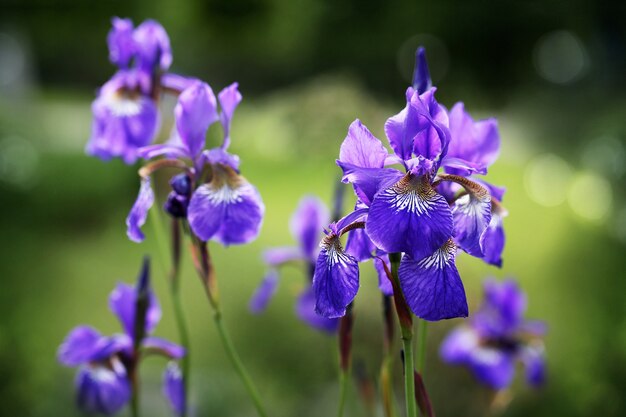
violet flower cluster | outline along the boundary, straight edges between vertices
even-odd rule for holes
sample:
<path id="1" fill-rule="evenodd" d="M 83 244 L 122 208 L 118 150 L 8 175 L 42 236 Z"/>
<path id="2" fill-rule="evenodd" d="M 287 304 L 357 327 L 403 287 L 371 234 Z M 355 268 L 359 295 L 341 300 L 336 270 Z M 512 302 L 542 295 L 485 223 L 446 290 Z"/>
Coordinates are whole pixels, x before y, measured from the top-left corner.
<path id="1" fill-rule="evenodd" d="M 81 325 L 71 331 L 58 349 L 58 360 L 65 365 L 79 368 L 76 379 L 77 402 L 80 409 L 88 413 L 115 414 L 129 402 L 136 387 L 134 380 L 141 360 L 147 354 L 156 354 L 170 360 L 164 372 L 163 383 L 163 392 L 170 405 L 177 415 L 184 414 L 184 389 L 179 368 L 176 361 L 185 355 L 185 350 L 180 346 L 169 341 L 152 335 L 161 317 L 161 311 L 157 298 L 151 289 L 148 264 L 146 259 L 135 287 L 124 283 L 119 283 L 109 297 L 109 306 L 122 325 L 123 333 L 105 336 L 91 326 Z"/>
<path id="2" fill-rule="evenodd" d="M 504 191 L 474 176 L 485 174 L 498 155 L 500 139 L 495 118 L 476 122 L 466 111 L 462 103 L 457 103 L 450 111 L 436 101 L 423 49 L 417 52 L 414 84 L 406 90 L 406 107 L 386 121 L 384 128 L 392 153 L 388 151 L 383 145 L 358 119 L 353 122 L 341 147 L 337 163 L 343 171 L 343 181 L 353 185 L 357 201 L 354 211 L 329 227 L 318 258 L 313 283 L 318 314 L 329 318 L 343 316 L 359 289 L 359 261 L 374 257 L 386 261 L 386 254 L 404 253 L 398 271 L 400 287 L 407 303 L 416 316 L 429 321 L 468 316 L 468 310 L 465 292 L 455 262 L 458 248 L 491 264 L 500 265 L 504 239 L 502 219 L 506 214 L 500 203 Z M 344 251 L 339 237 L 351 231 Z"/>
<path id="3" fill-rule="evenodd" d="M 514 280 L 499 282 L 489 279 L 484 282 L 484 300 L 478 312 L 472 315 L 468 325 L 460 326 L 449 334 L 442 344 L 440 352 L 444 361 L 451 364 L 467 366 L 478 381 L 496 390 L 510 386 L 514 378 L 516 361 L 524 364 L 527 382 L 533 386 L 539 386 L 544 382 L 545 376 L 544 345 L 540 338 L 545 334 L 546 328 L 544 322 L 524 320 L 527 303 L 526 297 Z"/>

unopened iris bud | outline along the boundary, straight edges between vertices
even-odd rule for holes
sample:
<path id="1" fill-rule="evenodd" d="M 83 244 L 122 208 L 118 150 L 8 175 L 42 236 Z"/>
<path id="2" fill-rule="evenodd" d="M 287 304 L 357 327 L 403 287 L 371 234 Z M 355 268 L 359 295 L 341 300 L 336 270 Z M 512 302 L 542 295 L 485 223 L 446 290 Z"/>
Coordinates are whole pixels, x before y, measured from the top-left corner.
<path id="1" fill-rule="evenodd" d="M 432 81 L 430 75 L 425 53 L 425 48 L 420 46 L 416 52 L 416 58 L 413 76 L 413 87 L 420 95 L 432 87 Z"/>
<path id="2" fill-rule="evenodd" d="M 189 199 L 187 196 L 179 194 L 176 192 L 171 192 L 168 196 L 168 198 L 164 206 L 165 211 L 175 218 L 185 218 L 187 215 L 187 208 L 189 203 Z"/>
<path id="3" fill-rule="evenodd" d="M 170 181 L 170 185 L 174 191 L 176 193 L 181 196 L 189 196 L 191 192 L 191 180 L 188 175 L 184 174 L 180 174 L 173 177 Z"/>

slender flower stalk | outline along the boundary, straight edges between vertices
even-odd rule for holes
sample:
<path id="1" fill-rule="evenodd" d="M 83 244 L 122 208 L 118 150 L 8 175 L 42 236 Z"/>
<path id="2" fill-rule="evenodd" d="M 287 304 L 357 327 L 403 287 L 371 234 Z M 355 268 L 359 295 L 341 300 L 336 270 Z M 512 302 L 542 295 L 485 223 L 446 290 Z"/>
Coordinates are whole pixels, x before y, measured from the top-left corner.
<path id="1" fill-rule="evenodd" d="M 380 377 L 381 393 L 384 413 L 385 417 L 395 417 L 395 405 L 392 376 L 394 331 L 394 322 L 392 308 L 392 296 L 382 294 L 384 335 L 383 336 L 383 359 L 381 364 Z"/>
<path id="2" fill-rule="evenodd" d="M 346 315 L 342 317 L 339 327 L 338 339 L 339 349 L 339 381 L 340 391 L 337 415 L 339 417 L 343 416 L 348 387 L 350 379 L 351 363 L 352 331 L 354 320 L 353 306 L 351 303 L 347 309 Z"/>
<path id="3" fill-rule="evenodd" d="M 194 238 L 194 262 L 199 273 L 200 277 L 213 310 L 213 317 L 220 339 L 228 357 L 245 387 L 252 401 L 259 416 L 264 417 L 268 416 L 264 408 L 259 392 L 240 358 L 224 325 L 223 318 L 218 293 L 217 281 L 207 244 Z"/>

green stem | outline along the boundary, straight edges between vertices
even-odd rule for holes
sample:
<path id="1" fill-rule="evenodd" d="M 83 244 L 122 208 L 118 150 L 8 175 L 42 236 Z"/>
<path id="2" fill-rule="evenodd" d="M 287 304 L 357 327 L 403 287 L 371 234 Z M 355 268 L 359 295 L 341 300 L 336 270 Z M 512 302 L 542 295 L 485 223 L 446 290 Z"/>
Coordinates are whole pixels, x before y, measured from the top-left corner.
<path id="1" fill-rule="evenodd" d="M 133 365 L 135 366 L 131 370 L 130 375 L 130 379 L 132 392 L 131 399 L 131 417 L 140 417 L 140 407 L 139 392 L 138 369 L 137 365 Z"/>
<path id="2" fill-rule="evenodd" d="M 219 310 L 215 310 L 214 315 L 214 319 L 220 338 L 229 358 L 240 378 L 244 384 L 253 402 L 257 412 L 260 417 L 267 417 L 267 415 L 262 404 L 260 396 L 257 389 L 244 366 L 223 324 L 221 312 Z"/>
<path id="3" fill-rule="evenodd" d="M 392 252 L 389 256 L 391 267 L 391 275 L 394 286 L 394 297 L 396 297 L 396 309 L 398 313 L 400 324 L 404 355 L 404 369 L 406 413 L 407 417 L 417 417 L 417 412 L 415 392 L 414 369 L 413 343 L 413 331 L 412 316 L 402 295 L 395 292 L 400 290 L 398 274 L 398 270 L 401 259 L 401 254 Z M 402 303 L 401 307 L 398 302 Z"/>
<path id="4" fill-rule="evenodd" d="M 402 340 L 403 341 L 404 357 L 404 375 L 407 417 L 417 417 L 417 413 L 415 397 L 414 365 L 412 339 L 412 335 L 408 336 L 403 333 Z"/>
<path id="5" fill-rule="evenodd" d="M 346 400 L 348 383 L 349 379 L 348 375 L 348 371 L 341 370 L 339 377 L 340 390 L 339 403 L 337 414 L 337 417 L 342 417 L 344 413 L 345 404 Z"/>

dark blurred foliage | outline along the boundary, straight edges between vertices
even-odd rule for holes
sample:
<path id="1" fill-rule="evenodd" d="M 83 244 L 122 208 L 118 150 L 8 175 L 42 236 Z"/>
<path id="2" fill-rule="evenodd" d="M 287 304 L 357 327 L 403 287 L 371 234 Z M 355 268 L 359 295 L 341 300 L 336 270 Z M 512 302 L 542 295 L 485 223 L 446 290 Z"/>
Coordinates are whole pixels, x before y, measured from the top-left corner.
<path id="1" fill-rule="evenodd" d="M 517 89 L 537 86 L 546 87 L 532 70 L 532 51 L 535 43 L 546 32 L 562 29 L 573 31 L 591 44 L 593 67 L 585 81 L 577 89 L 600 89 L 613 92 L 625 87 L 626 58 L 624 23 L 626 4 L 622 2 L 575 0 L 535 0 L 529 1 L 501 0 L 450 2 L 351 0 L 278 0 L 136 1 L 2 0 L 0 23 L 18 28 L 25 33 L 33 49 L 40 80 L 46 85 L 89 87 L 103 82 L 110 74 L 103 35 L 108 30 L 110 16 L 130 16 L 137 22 L 149 17 L 161 21 L 172 37 L 175 54 L 175 69 L 209 78 L 220 85 L 231 81 L 233 73 L 250 92 L 266 92 L 321 72 L 343 70 L 359 74 L 369 89 L 390 97 L 403 89 L 408 81 L 397 75 L 396 62 L 400 61 L 407 77 L 410 70 L 410 55 L 419 39 L 411 39 L 417 34 L 436 34 L 446 46 L 451 63 L 445 90 L 451 95 L 459 88 L 470 88 L 486 99 L 502 103 Z M 428 46 L 428 38 L 420 39 Z"/>

